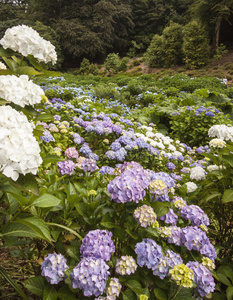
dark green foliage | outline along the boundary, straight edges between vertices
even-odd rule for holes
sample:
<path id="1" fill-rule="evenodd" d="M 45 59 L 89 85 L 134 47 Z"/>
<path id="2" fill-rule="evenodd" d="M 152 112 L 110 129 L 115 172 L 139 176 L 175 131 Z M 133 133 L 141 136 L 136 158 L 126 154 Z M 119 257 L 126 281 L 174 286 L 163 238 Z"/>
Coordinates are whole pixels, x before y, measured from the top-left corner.
<path id="1" fill-rule="evenodd" d="M 98 73 L 98 66 L 96 64 L 90 63 L 90 61 L 86 58 L 84 58 L 81 63 L 79 70 L 74 73 L 77 74 L 86 75 L 90 74 L 97 75 Z"/>
<path id="2" fill-rule="evenodd" d="M 147 50 L 145 56 L 146 61 L 150 67 L 170 67 L 176 65 L 182 61 L 182 47 L 183 39 L 182 30 L 182 26 L 178 24 L 172 22 L 170 25 L 163 30 L 163 34 L 160 36 L 156 34 L 153 38 L 150 45 Z"/>
<path id="3" fill-rule="evenodd" d="M 209 42 L 206 31 L 203 27 L 203 25 L 196 21 L 192 21 L 186 25 L 183 32 L 184 36 L 183 50 L 184 54 L 184 61 L 187 66 L 191 69 L 199 68 L 205 65 L 209 62 L 210 55 L 210 51 Z"/>

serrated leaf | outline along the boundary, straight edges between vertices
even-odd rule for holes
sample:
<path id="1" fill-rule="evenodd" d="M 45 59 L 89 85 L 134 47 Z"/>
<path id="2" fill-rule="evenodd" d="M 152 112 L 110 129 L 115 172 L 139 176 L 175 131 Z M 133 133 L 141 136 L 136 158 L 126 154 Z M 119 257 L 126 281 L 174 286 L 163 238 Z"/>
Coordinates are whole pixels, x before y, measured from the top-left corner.
<path id="1" fill-rule="evenodd" d="M 137 296 L 130 290 L 126 290 L 126 292 L 125 290 L 123 294 L 122 292 L 123 298 L 123 300 L 137 300 Z"/>
<path id="2" fill-rule="evenodd" d="M 44 157 L 43 156 L 43 161 L 45 164 L 48 163 L 55 163 L 59 161 L 62 161 L 63 160 L 60 156 L 56 155 L 48 155 Z"/>
<path id="3" fill-rule="evenodd" d="M 137 294 L 141 294 L 142 292 L 142 287 L 140 283 L 136 280 L 129 280 L 124 284 L 129 288 Z"/>
<path id="4" fill-rule="evenodd" d="M 232 300 L 233 298 L 233 286 L 231 286 L 227 288 L 226 292 L 227 300 Z"/>
<path id="5" fill-rule="evenodd" d="M 45 68 L 42 64 L 38 62 L 38 61 L 34 56 L 30 55 L 28 55 L 27 58 L 29 61 L 33 66 L 35 68 L 39 71 L 43 71 Z"/>
<path id="6" fill-rule="evenodd" d="M 30 292 L 42 298 L 43 297 L 44 283 L 44 278 L 40 276 L 38 276 L 36 277 L 30 278 L 26 280 L 25 279 L 24 285 Z"/>
<path id="7" fill-rule="evenodd" d="M 5 57 L 3 56 L 8 57 L 10 57 L 16 54 L 17 53 L 12 50 L 8 48 L 9 49 L 5 49 L 2 47 L 0 47 L 0 56 Z"/>
<path id="8" fill-rule="evenodd" d="M 219 281 L 228 286 L 231 286 L 231 283 L 225 275 L 218 273 L 217 274 Z"/>
<path id="9" fill-rule="evenodd" d="M 64 286 L 60 288 L 58 292 L 58 299 L 61 300 L 73 300 L 77 299 L 73 293 L 71 292 L 67 286 Z"/>
<path id="10" fill-rule="evenodd" d="M 56 206 L 60 203 L 60 199 L 59 199 L 52 195 L 48 194 L 44 194 L 44 195 L 38 198 L 30 204 L 32 205 L 30 206 L 42 207 L 46 208 L 47 207 L 52 207 Z"/>
<path id="11" fill-rule="evenodd" d="M 51 285 L 45 285 L 43 296 L 43 300 L 57 300 L 58 294 L 55 288 Z"/>
<path id="12" fill-rule="evenodd" d="M 110 229 L 115 227 L 116 226 L 115 223 L 109 222 L 101 222 L 101 225 L 106 228 L 109 228 Z"/>

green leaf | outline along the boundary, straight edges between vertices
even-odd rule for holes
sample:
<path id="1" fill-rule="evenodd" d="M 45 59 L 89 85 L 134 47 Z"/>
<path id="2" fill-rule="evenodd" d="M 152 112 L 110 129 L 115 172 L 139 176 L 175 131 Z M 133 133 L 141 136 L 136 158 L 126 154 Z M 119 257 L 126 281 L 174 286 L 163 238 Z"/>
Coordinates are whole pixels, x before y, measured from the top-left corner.
<path id="1" fill-rule="evenodd" d="M 154 228 L 146 228 L 145 231 L 149 233 L 151 235 L 157 237 L 159 236 L 158 231 L 158 229 Z"/>
<path id="2" fill-rule="evenodd" d="M 4 49 L 2 46 L 0 49 L 0 56 L 5 57 L 10 57 L 16 54 L 17 53 L 12 50 L 8 48 L 9 49 Z"/>
<path id="3" fill-rule="evenodd" d="M 232 284 L 231 283 L 225 275 L 218 273 L 217 274 L 219 281 L 228 286 L 232 286 Z"/>
<path id="4" fill-rule="evenodd" d="M 167 300 L 167 296 L 164 290 L 159 288 L 155 288 L 154 291 L 154 295 L 155 293 L 156 298 L 158 298 L 158 300 Z"/>
<path id="5" fill-rule="evenodd" d="M 218 275 L 220 272 L 220 274 L 224 274 L 226 276 L 231 279 L 231 280 L 233 284 L 233 268 L 231 266 L 222 264 L 218 269 L 217 271 Z"/>
<path id="6" fill-rule="evenodd" d="M 233 286 L 231 286 L 227 288 L 226 292 L 227 300 L 232 300 L 233 298 Z"/>
<path id="7" fill-rule="evenodd" d="M 2 57 L 2 58 L 8 67 L 14 72 L 16 72 L 16 70 L 18 66 L 16 62 L 11 59 L 5 58 L 7 57 Z"/>
<path id="8" fill-rule="evenodd" d="M 48 122 L 53 120 L 53 118 L 52 114 L 48 113 L 40 113 L 38 117 L 37 116 L 36 121 L 40 120 L 38 121 Z"/>
<path id="9" fill-rule="evenodd" d="M 136 300 L 137 298 L 135 294 L 130 290 L 126 290 L 126 292 L 125 290 L 123 294 L 122 292 L 123 298 L 123 300 Z"/>
<path id="10" fill-rule="evenodd" d="M 66 287 L 65 285 L 61 287 L 58 292 L 58 299 L 61 300 L 73 300 L 78 299 L 74 296 L 76 295 L 72 293 L 67 286 Z"/>
<path id="11" fill-rule="evenodd" d="M 60 203 L 60 199 L 57 198 L 52 195 L 48 194 L 44 194 L 44 195 L 38 198 L 30 204 L 32 205 L 30 206 L 42 207 L 46 208 L 47 207 L 52 207 L 56 206 Z"/>
<path id="12" fill-rule="evenodd" d="M 43 163 L 55 163 L 59 161 L 64 160 L 62 158 L 57 155 L 48 155 L 43 158 Z"/>
<path id="13" fill-rule="evenodd" d="M 33 66 L 35 68 L 39 71 L 43 71 L 44 70 L 44 66 L 40 63 L 38 61 L 34 56 L 30 55 L 28 55 L 27 58 L 29 61 Z"/>
<path id="14" fill-rule="evenodd" d="M 16 70 L 19 75 L 25 75 L 23 74 L 30 76 L 32 76 L 41 74 L 43 74 L 37 71 L 32 67 L 28 66 L 21 66 L 16 69 Z"/>
<path id="15" fill-rule="evenodd" d="M 110 229 L 115 227 L 117 225 L 115 223 L 111 222 L 101 222 L 101 225 L 106 228 L 110 228 Z"/>
<path id="16" fill-rule="evenodd" d="M 233 167 L 233 156 L 231 155 L 225 156 L 224 154 L 223 159 L 224 161 L 228 162 L 231 167 Z"/>
<path id="17" fill-rule="evenodd" d="M 44 278 L 40 276 L 35 276 L 37 277 L 30 278 L 26 280 L 25 280 L 24 284 L 25 288 L 26 288 L 32 293 L 42 298 L 43 297 L 44 283 Z"/>
<path id="18" fill-rule="evenodd" d="M 51 285 L 45 285 L 43 296 L 43 300 L 57 300 L 58 294 L 55 288 Z"/>
<path id="19" fill-rule="evenodd" d="M 133 291 L 137 294 L 142 294 L 142 287 L 140 283 L 136 280 L 128 280 L 125 284 Z"/>
<path id="20" fill-rule="evenodd" d="M 30 217 L 26 218 L 18 218 L 14 221 L 23 224 L 29 227 L 30 228 L 39 235 L 41 236 L 41 238 L 46 240 L 51 243 L 52 240 L 51 239 L 50 233 L 48 229 L 48 227 L 42 219 L 35 217 Z"/>
<path id="21" fill-rule="evenodd" d="M 34 230 L 23 224 L 22 224 L 15 222 L 13 223 L 9 223 L 4 229 L 2 233 L 4 239 L 4 237 L 6 237 L 10 236 L 19 237 L 40 238 L 41 238 L 41 236 L 37 234 Z"/>
<path id="22" fill-rule="evenodd" d="M 222 202 L 225 203 L 232 202 L 233 200 L 233 191 L 232 189 L 228 189 L 226 190 L 225 190 L 222 198 Z"/>

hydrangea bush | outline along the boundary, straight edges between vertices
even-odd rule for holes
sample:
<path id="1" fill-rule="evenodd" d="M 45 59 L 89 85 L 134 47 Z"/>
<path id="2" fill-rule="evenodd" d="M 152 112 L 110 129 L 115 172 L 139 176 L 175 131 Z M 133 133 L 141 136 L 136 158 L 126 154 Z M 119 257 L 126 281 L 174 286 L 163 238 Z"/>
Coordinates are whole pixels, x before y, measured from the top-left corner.
<path id="1" fill-rule="evenodd" d="M 142 124 L 115 112 L 105 111 L 90 98 L 81 96 L 67 102 L 61 98 L 45 99 L 40 107 L 35 100 L 26 102 L 34 105 L 42 118 L 38 119 L 31 117 L 36 127 L 26 120 L 26 116 L 16 111 L 1 124 L 4 130 L 0 138 L 2 148 L 0 148 L 1 158 L 1 198 L 8 210 L 0 230 L 4 245 L 13 246 L 20 241 L 31 247 L 28 256 L 35 269 L 35 276 L 24 281 L 24 287 L 41 299 L 85 299 L 89 298 L 94 299 L 192 299 L 200 297 L 212 297 L 218 277 L 214 270 L 218 252 L 217 241 L 209 226 L 216 219 L 209 219 L 205 211 L 208 207 L 200 208 L 198 204 L 198 195 L 203 195 L 204 184 L 210 178 L 229 167 L 232 147 L 229 143 L 230 137 L 224 144 L 225 130 L 221 137 L 215 135 L 219 128 L 210 129 L 209 136 L 223 141 L 212 141 L 209 145 L 196 148 L 192 148 L 181 141 L 173 139 L 158 132 L 154 124 Z M 229 187 L 223 191 L 223 201 L 230 202 L 230 181 L 226 181 Z M 28 174 L 27 180 L 17 174 L 37 173 L 36 177 Z M 12 135 L 11 129 L 17 133 L 21 128 L 20 137 Z M 13 110 L 8 102 L 2 109 Z M 40 139 L 33 138 L 33 127 Z M 18 46 L 14 51 L 21 51 Z M 29 82 L 28 87 L 30 93 L 31 86 Z M 10 181 L 9 176 L 17 182 Z M 10 142 L 15 146 L 10 148 Z M 214 168 L 208 168 L 214 164 Z"/>

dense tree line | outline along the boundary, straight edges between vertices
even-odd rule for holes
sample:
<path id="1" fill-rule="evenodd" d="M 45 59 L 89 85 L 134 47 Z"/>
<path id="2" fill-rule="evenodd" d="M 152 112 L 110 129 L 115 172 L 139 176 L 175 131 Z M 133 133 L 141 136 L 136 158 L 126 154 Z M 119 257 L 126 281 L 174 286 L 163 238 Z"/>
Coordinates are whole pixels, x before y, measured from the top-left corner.
<path id="1" fill-rule="evenodd" d="M 7 28 L 15 25 L 24 24 L 34 27 L 40 34 L 54 43 L 59 52 L 60 62 L 65 58 L 64 64 L 68 66 L 78 66 L 84 57 L 94 62 L 103 62 L 108 53 L 117 53 L 121 56 L 143 54 L 151 44 L 160 43 L 163 36 L 163 46 L 165 50 L 179 34 L 179 29 L 171 38 L 171 32 L 164 30 L 174 22 L 180 29 L 195 19 L 206 31 L 207 39 L 212 45 L 212 54 L 216 51 L 220 42 L 224 42 L 222 35 L 230 43 L 232 39 L 226 32 L 232 31 L 231 22 L 233 18 L 233 0 L 128 0 L 20 0 L 1 0 L 0 5 L 0 38 Z M 179 54 L 172 63 L 179 63 L 181 59 Z M 175 59 L 169 51 L 165 51 L 170 59 Z M 175 47 L 181 47 L 178 40 Z"/>

